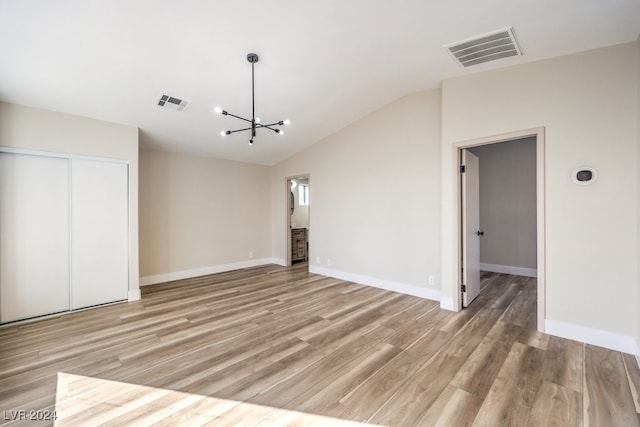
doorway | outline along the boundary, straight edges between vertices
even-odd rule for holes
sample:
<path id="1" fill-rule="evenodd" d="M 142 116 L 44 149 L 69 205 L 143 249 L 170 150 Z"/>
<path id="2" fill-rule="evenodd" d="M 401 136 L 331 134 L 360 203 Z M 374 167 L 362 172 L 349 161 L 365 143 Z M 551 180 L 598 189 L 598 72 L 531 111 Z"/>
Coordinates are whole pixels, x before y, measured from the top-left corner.
<path id="1" fill-rule="evenodd" d="M 300 175 L 295 177 L 290 177 L 286 179 L 287 202 L 286 217 L 286 265 L 290 266 L 295 264 L 308 262 L 309 256 L 310 214 L 310 182 L 309 175 Z"/>
<path id="2" fill-rule="evenodd" d="M 535 241 L 535 247 L 529 257 L 536 258 L 534 268 L 523 268 L 521 270 L 507 271 L 503 273 L 537 276 L 537 330 L 544 331 L 545 297 L 545 287 L 544 264 L 545 257 L 544 228 L 544 128 L 529 130 L 463 142 L 455 145 L 456 154 L 460 168 L 458 175 L 457 195 L 458 213 L 459 255 L 456 261 L 458 274 L 457 288 L 454 296 L 456 306 L 460 309 L 469 305 L 480 290 L 480 281 L 479 274 L 481 269 L 479 244 L 481 240 L 487 238 L 483 224 L 476 224 L 467 211 L 465 190 L 471 188 L 472 192 L 476 183 L 464 181 L 478 179 L 466 175 L 466 167 L 462 168 L 468 160 L 463 158 L 488 148 L 497 147 L 497 144 L 521 141 L 528 138 L 535 145 L 533 155 L 535 159 L 534 171 L 535 179 L 535 188 L 530 190 L 535 192 L 535 207 L 531 207 L 535 212 L 535 216 L 532 220 L 535 224 L 535 228 L 529 238 Z M 472 215 L 479 215 L 479 207 L 471 207 Z M 492 264 L 485 262 L 482 266 L 496 267 Z M 473 194 L 471 198 L 473 204 Z M 480 164 L 482 159 L 480 155 Z"/>

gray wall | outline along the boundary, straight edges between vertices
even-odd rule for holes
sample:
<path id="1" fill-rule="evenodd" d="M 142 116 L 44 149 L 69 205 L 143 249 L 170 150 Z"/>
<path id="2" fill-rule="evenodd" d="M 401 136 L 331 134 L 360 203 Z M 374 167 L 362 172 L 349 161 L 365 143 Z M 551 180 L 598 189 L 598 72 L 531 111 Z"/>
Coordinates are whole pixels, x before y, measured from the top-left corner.
<path id="1" fill-rule="evenodd" d="M 480 158 L 480 224 L 484 234 L 481 240 L 481 263 L 494 265 L 532 269 L 536 267 L 536 138 L 526 138 L 521 140 L 475 147 L 470 150 Z"/>

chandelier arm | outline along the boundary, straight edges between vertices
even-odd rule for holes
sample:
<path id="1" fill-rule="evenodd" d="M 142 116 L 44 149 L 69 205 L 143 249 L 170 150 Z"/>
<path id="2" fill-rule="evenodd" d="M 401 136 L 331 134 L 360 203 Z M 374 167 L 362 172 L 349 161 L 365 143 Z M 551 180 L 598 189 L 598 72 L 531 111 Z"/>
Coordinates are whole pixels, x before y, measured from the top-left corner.
<path id="1" fill-rule="evenodd" d="M 282 126 L 283 124 L 283 122 L 281 121 L 277 121 L 279 122 L 276 122 L 268 124 L 261 124 L 263 123 L 256 124 L 256 127 L 267 127 L 267 128 L 271 126 Z"/>
<path id="2" fill-rule="evenodd" d="M 247 128 L 239 129 L 230 131 L 226 131 L 230 133 L 228 134 L 244 131 L 250 130 L 253 128 L 249 127 Z"/>
<path id="3" fill-rule="evenodd" d="M 251 120 L 238 116 L 227 112 L 226 116 L 227 115 L 241 120 L 251 123 L 252 122 Z"/>
<path id="4" fill-rule="evenodd" d="M 277 133 L 280 133 L 280 129 L 276 129 L 269 126 L 271 125 L 264 125 L 266 126 L 261 126 L 267 129 L 271 130 Z"/>

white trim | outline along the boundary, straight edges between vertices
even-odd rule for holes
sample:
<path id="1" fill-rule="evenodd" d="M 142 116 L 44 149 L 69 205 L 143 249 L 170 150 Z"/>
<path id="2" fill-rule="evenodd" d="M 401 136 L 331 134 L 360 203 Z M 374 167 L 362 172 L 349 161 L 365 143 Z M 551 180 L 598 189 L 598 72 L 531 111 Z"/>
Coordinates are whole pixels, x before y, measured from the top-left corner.
<path id="1" fill-rule="evenodd" d="M 291 232 L 291 199 L 290 194 L 292 191 L 291 184 L 294 179 L 304 179 L 308 181 L 307 185 L 311 184 L 310 173 L 302 173 L 285 177 L 285 204 L 286 208 L 285 215 L 285 258 L 283 259 L 284 263 L 277 263 L 278 265 L 287 266 L 292 266 Z M 308 216 L 309 214 L 307 229 L 308 229 L 307 242 L 310 246 L 311 214 L 311 208 L 309 204 L 309 208 Z M 309 247 L 306 249 L 309 251 Z"/>
<path id="2" fill-rule="evenodd" d="M 128 291 L 128 301 L 130 302 L 137 301 L 141 299 L 141 290 L 139 289 L 133 289 Z"/>
<path id="3" fill-rule="evenodd" d="M 62 317 L 78 312 L 86 311 L 91 310 L 98 308 L 120 304 L 128 302 L 127 300 L 119 300 L 117 301 L 109 302 L 81 308 L 76 309 L 72 309 L 59 312 L 32 317 L 30 318 L 17 320 L 4 323 L 0 323 L 0 329 L 6 327 L 13 327 L 25 324 L 36 322 L 43 320 Z"/>
<path id="4" fill-rule="evenodd" d="M 285 259 L 281 258 L 271 258 L 271 263 L 274 264 L 281 266 L 287 266 L 286 261 Z"/>
<path id="5" fill-rule="evenodd" d="M 443 140 L 442 161 L 442 190 L 443 200 L 441 214 L 441 225 L 442 229 L 441 244 L 441 268 L 443 296 L 453 299 L 452 310 L 461 311 L 461 261 L 460 228 L 461 219 L 460 192 L 459 151 L 464 148 L 509 141 L 526 137 L 536 137 L 536 189 L 537 231 L 536 235 L 537 249 L 537 330 L 544 333 L 546 313 L 546 221 L 545 198 L 545 127 L 534 128 L 464 141 L 449 143 Z M 449 200 L 445 195 L 451 196 Z"/>
<path id="6" fill-rule="evenodd" d="M 634 352 L 636 359 L 637 363 L 640 367 L 640 338 L 636 338 L 635 341 L 635 354 Z"/>
<path id="7" fill-rule="evenodd" d="M 546 179 L 545 170 L 546 166 L 545 157 L 545 128 L 542 127 L 535 130 L 536 142 L 536 227 L 536 238 L 537 252 L 536 256 L 537 264 L 537 327 L 538 331 L 545 332 L 546 306 Z"/>
<path id="8" fill-rule="evenodd" d="M 452 311 L 456 311 L 455 309 L 454 302 L 453 298 L 447 297 L 442 297 L 440 301 L 440 308 L 446 310 Z"/>
<path id="9" fill-rule="evenodd" d="M 436 301 L 441 301 L 441 292 L 438 290 L 430 289 L 408 284 L 390 281 L 373 277 L 351 273 L 335 270 L 317 266 L 309 266 L 309 272 L 361 284 L 400 293 L 419 297 Z"/>
<path id="10" fill-rule="evenodd" d="M 586 343 L 630 354 L 637 354 L 637 343 L 635 337 L 610 332 L 591 328 L 569 323 L 547 319 L 545 322 L 545 333 L 556 336 Z"/>
<path id="11" fill-rule="evenodd" d="M 144 286 L 154 284 L 196 277 L 225 272 L 269 264 L 274 264 L 274 258 L 263 258 L 226 264 L 212 266 L 194 269 L 180 271 L 140 277 L 140 286 Z"/>
<path id="12" fill-rule="evenodd" d="M 116 158 L 81 155 L 70 153 L 39 150 L 17 148 L 2 146 L 0 146 L 0 152 L 4 152 L 12 154 L 31 155 L 36 156 L 60 158 L 71 159 L 95 161 L 126 164 L 130 165 L 130 160 Z"/>
<path id="13" fill-rule="evenodd" d="M 504 274 L 509 274 L 528 277 L 537 277 L 537 270 L 534 268 L 527 268 L 511 266 L 489 264 L 485 263 L 480 263 L 480 269 L 483 271 L 499 273 Z"/>

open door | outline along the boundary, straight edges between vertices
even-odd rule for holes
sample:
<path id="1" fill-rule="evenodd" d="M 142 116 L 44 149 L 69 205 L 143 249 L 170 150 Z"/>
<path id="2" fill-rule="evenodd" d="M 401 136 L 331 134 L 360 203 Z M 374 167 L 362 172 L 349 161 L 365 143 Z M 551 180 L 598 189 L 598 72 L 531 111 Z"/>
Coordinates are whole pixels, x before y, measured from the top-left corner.
<path id="1" fill-rule="evenodd" d="M 480 229 L 479 218 L 479 157 L 463 148 L 461 161 L 462 207 L 462 280 L 461 288 L 463 300 L 463 307 L 467 307 L 480 294 L 480 238 L 483 233 Z"/>
<path id="2" fill-rule="evenodd" d="M 286 265 L 290 266 L 297 262 L 308 261 L 309 238 L 310 224 L 310 207 L 309 198 L 310 180 L 309 175 L 303 175 L 299 176 L 286 178 L 287 205 L 286 214 L 287 221 L 286 226 L 287 231 L 286 238 Z"/>

